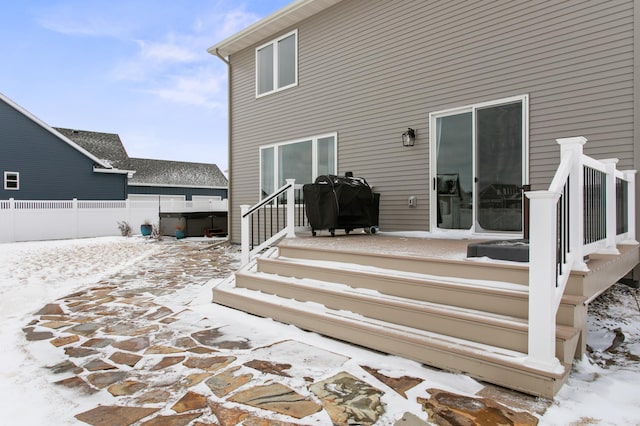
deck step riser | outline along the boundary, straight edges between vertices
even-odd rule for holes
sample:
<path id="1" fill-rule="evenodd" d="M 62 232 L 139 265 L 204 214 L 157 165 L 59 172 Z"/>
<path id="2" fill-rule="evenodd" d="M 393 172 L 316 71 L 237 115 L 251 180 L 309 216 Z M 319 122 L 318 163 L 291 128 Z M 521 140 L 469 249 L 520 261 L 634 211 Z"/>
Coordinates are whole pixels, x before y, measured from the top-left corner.
<path id="1" fill-rule="evenodd" d="M 494 264 L 483 262 L 449 260 L 445 259 L 432 259 L 392 256 L 387 256 L 375 253 L 349 253 L 322 249 L 291 247 L 280 247 L 280 256 L 285 257 L 301 259 L 318 260 L 358 264 L 358 265 L 400 270 L 413 273 L 470 279 L 484 279 L 524 285 L 528 285 L 528 269 L 524 266 L 510 265 L 497 268 Z"/>
<path id="2" fill-rule="evenodd" d="M 343 322 L 338 318 L 314 315 L 303 308 L 297 309 L 287 305 L 274 305 L 252 298 L 247 298 L 236 293 L 222 290 L 214 290 L 214 302 L 260 316 L 269 317 L 287 324 L 293 324 L 303 329 L 320 333 L 324 335 L 343 340 L 387 353 L 400 356 L 449 371 L 462 372 L 478 379 L 545 398 L 552 398 L 567 379 L 569 368 L 561 377 L 554 377 L 508 366 L 452 350 L 448 350 L 420 339 L 396 334 L 382 333 L 366 326 Z"/>
<path id="3" fill-rule="evenodd" d="M 515 318 L 511 321 L 500 321 L 485 315 L 481 316 L 450 308 L 415 303 L 406 299 L 406 301 L 361 294 L 354 292 L 333 291 L 327 288 L 319 288 L 281 280 L 274 276 L 240 273 L 236 273 L 236 286 L 303 302 L 315 302 L 337 311 L 350 311 L 366 317 L 414 328 L 520 352 L 527 352 L 527 325 L 525 321 Z M 556 355 L 562 362 L 571 363 L 576 343 L 572 341 L 566 346 L 566 333 L 557 330 Z"/>
<path id="4" fill-rule="evenodd" d="M 354 270 L 350 270 L 289 262 L 278 259 L 263 258 L 258 260 L 258 271 L 279 276 L 302 278 L 347 285 L 353 288 L 363 288 L 377 291 L 384 294 L 469 309 L 526 319 L 528 318 L 528 295 L 516 292 L 503 291 L 476 286 L 470 287 L 460 286 L 453 283 L 438 282 L 420 279 L 414 279 Z M 557 324 L 575 327 L 582 319 L 586 308 L 579 299 L 577 302 L 569 301 L 560 304 L 557 315 Z"/>
<path id="5" fill-rule="evenodd" d="M 383 235 L 378 238 L 349 238 L 285 239 L 234 276 L 214 288 L 214 302 L 391 354 L 406 357 L 428 365 L 469 375 L 477 379 L 551 399 L 569 376 L 573 357 L 581 358 L 585 350 L 587 301 L 607 288 L 640 260 L 639 246 L 618 246 L 621 256 L 592 255 L 588 261 L 589 270 L 572 272 L 556 316 L 556 354 L 563 368 L 549 368 L 527 361 L 528 280 L 528 265 L 515 262 L 500 263 L 465 259 L 465 243 L 432 239 L 392 238 Z"/>

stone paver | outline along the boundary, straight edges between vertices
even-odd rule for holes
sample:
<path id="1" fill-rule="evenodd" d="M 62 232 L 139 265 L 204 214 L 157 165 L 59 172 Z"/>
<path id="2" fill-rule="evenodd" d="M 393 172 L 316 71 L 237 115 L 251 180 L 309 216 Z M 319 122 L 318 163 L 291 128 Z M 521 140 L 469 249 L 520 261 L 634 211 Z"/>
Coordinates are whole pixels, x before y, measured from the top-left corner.
<path id="1" fill-rule="evenodd" d="M 240 367 L 234 367 L 212 377 L 206 381 L 207 386 L 209 387 L 216 396 L 221 398 L 229 394 L 233 391 L 250 382 L 253 377 L 251 374 L 244 374 L 236 375 L 236 371 L 240 369 Z"/>
<path id="2" fill-rule="evenodd" d="M 342 372 L 330 378 L 313 384 L 309 387 L 315 395 L 322 400 L 325 409 L 329 414 L 334 424 L 372 424 L 376 422 L 380 415 L 384 413 L 384 408 L 381 403 L 382 391 L 360 380 L 345 372 Z"/>
<path id="3" fill-rule="evenodd" d="M 299 419 L 320 411 L 322 407 L 310 398 L 303 396 L 292 389 L 279 383 L 274 383 L 266 385 L 252 387 L 235 394 L 228 400 L 279 413 L 285 414 L 293 417 Z"/>
<path id="4" fill-rule="evenodd" d="M 238 265 L 237 249 L 202 241 L 148 242 L 160 246 L 152 255 L 138 261 L 135 266 L 81 290 L 45 305 L 23 329 L 26 340 L 32 342 L 47 340 L 69 359 L 46 367 L 52 383 L 68 388 L 80 398 L 102 392 L 114 402 L 69 415 L 83 423 L 96 426 L 108 425 L 125 426 L 204 426 L 208 425 L 291 426 L 302 424 L 375 424 L 385 413 L 384 393 L 380 386 L 389 386 L 395 398 L 407 398 L 407 392 L 420 384 L 422 379 L 410 377 L 390 377 L 369 366 L 351 366 L 361 370 L 358 378 L 342 370 L 349 361 L 348 357 L 303 343 L 286 340 L 264 346 L 244 337 L 226 335 L 219 319 L 205 318 L 185 306 L 164 306 L 161 301 L 168 300 L 183 290 L 194 290 L 212 280 L 228 277 Z M 407 413 L 396 425 L 412 425 L 427 420 L 427 410 L 433 418 L 438 418 L 437 411 L 447 398 L 434 392 L 415 402 L 425 408 L 424 419 Z M 511 421 L 525 418 L 512 411 L 504 415 Z M 492 409 L 496 408 L 485 398 L 483 402 Z M 297 358 L 305 361 L 293 363 Z"/>
<path id="5" fill-rule="evenodd" d="M 57 347 L 64 346 L 69 344 L 74 343 L 80 340 L 78 336 L 76 335 L 72 335 L 68 336 L 62 336 L 51 340 L 50 343 L 55 346 Z"/>
<path id="6" fill-rule="evenodd" d="M 482 426 L 507 425 L 534 426 L 538 424 L 538 419 L 529 413 L 517 412 L 490 399 L 484 398 L 476 398 L 460 395 L 437 389 L 428 389 L 430 399 L 419 398 L 424 410 L 428 412 L 431 419 L 439 424 L 466 425 L 466 424 Z"/>
<path id="7" fill-rule="evenodd" d="M 403 376 L 399 378 L 395 378 L 387 376 L 381 373 L 377 370 L 373 368 L 366 366 L 362 366 L 363 369 L 371 374 L 379 380 L 384 383 L 404 397 L 406 398 L 407 396 L 405 392 L 410 389 L 411 389 L 420 384 L 424 380 L 417 378 L 407 376 Z"/>
<path id="8" fill-rule="evenodd" d="M 202 409 L 208 406 L 208 396 L 189 391 L 175 404 L 170 408 L 178 413 L 182 413 L 188 411 Z"/>
<path id="9" fill-rule="evenodd" d="M 75 416 L 77 419 L 94 426 L 128 426 L 159 410 L 155 408 L 129 407 L 117 406 L 99 406 L 93 409 Z"/>

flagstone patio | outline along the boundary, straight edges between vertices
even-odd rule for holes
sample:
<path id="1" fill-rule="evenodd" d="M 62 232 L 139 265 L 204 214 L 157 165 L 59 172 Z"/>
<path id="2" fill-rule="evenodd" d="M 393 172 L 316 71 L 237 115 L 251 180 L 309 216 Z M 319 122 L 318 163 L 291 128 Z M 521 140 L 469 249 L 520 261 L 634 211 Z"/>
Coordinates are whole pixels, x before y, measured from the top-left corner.
<path id="1" fill-rule="evenodd" d="M 237 249 L 199 241 L 170 241 L 160 242 L 162 250 L 138 263 L 133 269 L 112 276 L 86 289 L 51 302 L 34 314 L 34 319 L 24 327 L 25 338 L 33 345 L 46 340 L 64 354 L 65 361 L 45 366 L 52 382 L 76 392 L 79 398 L 103 392 L 113 403 L 71 414 L 80 422 L 96 426 L 131 425 L 290 425 L 325 424 L 376 424 L 386 410 L 382 400 L 385 385 L 407 399 L 407 391 L 421 383 L 422 379 L 411 377 L 389 377 L 371 366 L 361 365 L 362 373 L 358 378 L 341 369 L 350 358 L 325 349 L 286 339 L 266 345 L 241 336 L 229 335 L 218 319 L 200 317 L 186 306 L 175 311 L 157 301 L 193 286 L 202 286 L 213 279 L 227 277 L 237 266 Z M 449 397 L 433 390 L 438 399 L 433 401 L 426 395 L 419 402 L 424 408 L 422 419 L 410 413 L 397 420 L 396 425 L 425 425 L 428 411 L 437 418 L 445 418 L 447 401 L 461 405 L 455 411 L 460 418 L 465 417 L 465 407 L 474 406 L 468 399 Z M 481 401 L 493 415 L 512 419 L 514 410 L 486 398 Z M 537 417 L 525 412 L 516 414 L 519 424 L 537 424 Z M 303 365 L 291 364 L 286 355 L 297 352 L 307 353 Z"/>

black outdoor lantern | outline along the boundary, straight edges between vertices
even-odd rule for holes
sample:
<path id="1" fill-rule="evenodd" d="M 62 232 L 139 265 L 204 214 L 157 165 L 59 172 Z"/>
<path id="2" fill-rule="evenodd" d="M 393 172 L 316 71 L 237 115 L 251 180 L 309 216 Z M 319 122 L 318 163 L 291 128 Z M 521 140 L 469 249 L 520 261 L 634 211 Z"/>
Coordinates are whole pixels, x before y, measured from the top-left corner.
<path id="1" fill-rule="evenodd" d="M 402 138 L 403 146 L 407 147 L 408 146 L 414 146 L 415 140 L 415 133 L 414 129 L 410 128 L 408 128 L 408 130 L 402 134 Z"/>

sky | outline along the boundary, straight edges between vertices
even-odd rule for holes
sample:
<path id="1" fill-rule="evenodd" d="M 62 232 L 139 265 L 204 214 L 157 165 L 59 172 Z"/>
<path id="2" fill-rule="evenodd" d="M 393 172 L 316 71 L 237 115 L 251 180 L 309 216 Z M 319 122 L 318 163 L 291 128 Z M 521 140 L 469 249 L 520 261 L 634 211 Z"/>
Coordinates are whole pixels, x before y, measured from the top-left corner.
<path id="1" fill-rule="evenodd" d="M 2 2 L 0 17 L 0 92 L 50 126 L 119 134 L 130 157 L 210 163 L 215 163 L 224 171 L 227 167 L 227 65 L 206 51 L 209 47 L 290 3 L 290 0 L 23 0 Z"/>

